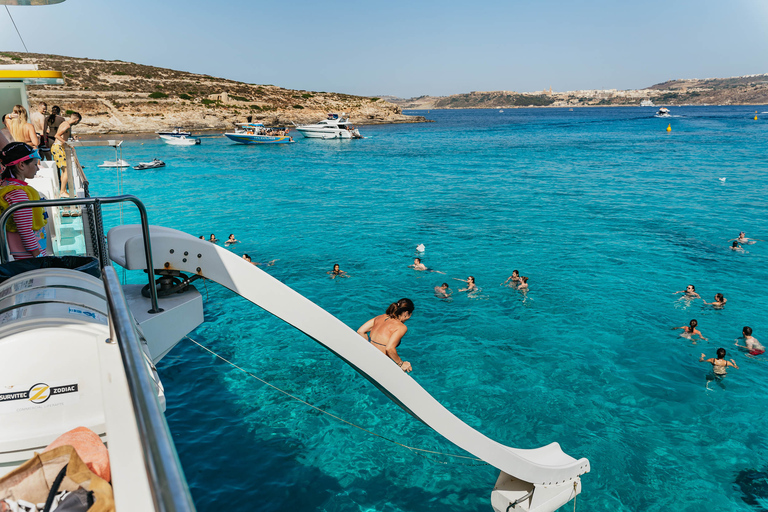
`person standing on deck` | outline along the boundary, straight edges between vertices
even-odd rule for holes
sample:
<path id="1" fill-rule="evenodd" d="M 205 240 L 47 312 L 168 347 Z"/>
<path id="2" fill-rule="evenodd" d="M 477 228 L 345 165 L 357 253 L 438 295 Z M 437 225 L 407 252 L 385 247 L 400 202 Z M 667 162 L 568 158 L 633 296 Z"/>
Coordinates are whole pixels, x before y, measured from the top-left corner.
<path id="1" fill-rule="evenodd" d="M 62 170 L 61 175 L 60 197 L 69 197 L 67 190 L 68 174 L 66 160 L 66 155 L 63 146 L 72 136 L 71 128 L 79 123 L 83 117 L 78 112 L 72 112 L 69 118 L 62 122 L 55 135 L 55 141 L 51 148 L 52 155 L 58 167 Z"/>

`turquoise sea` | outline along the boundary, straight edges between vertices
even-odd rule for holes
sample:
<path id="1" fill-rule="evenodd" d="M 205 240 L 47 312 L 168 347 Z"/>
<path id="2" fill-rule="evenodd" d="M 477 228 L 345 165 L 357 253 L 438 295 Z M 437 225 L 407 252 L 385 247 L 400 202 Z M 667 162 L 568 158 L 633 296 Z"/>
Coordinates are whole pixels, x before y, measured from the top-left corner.
<path id="1" fill-rule="evenodd" d="M 748 237 L 768 239 L 768 107 L 680 107 L 671 119 L 654 118 L 655 108 L 612 108 L 419 111 L 435 123 L 361 127 L 368 139 L 352 141 L 301 139 L 291 146 L 241 146 L 222 138 L 204 138 L 201 147 L 172 147 L 152 139 L 125 141 L 121 156 L 133 164 L 156 157 L 167 162 L 166 169 L 122 172 L 123 191 L 142 197 L 154 223 L 224 240 L 232 232 L 241 242 L 231 249 L 275 265 L 262 268 L 355 328 L 403 296 L 417 305 L 399 353 L 414 365 L 413 378 L 466 423 L 504 444 L 527 449 L 557 441 L 570 456 L 591 460 L 576 511 L 768 511 L 768 355 L 750 358 L 733 347 L 745 324 L 760 341 L 768 343 L 768 240 L 733 252 L 728 241 L 744 230 Z M 221 287 L 210 282 L 198 286 L 206 298 L 206 322 L 189 336 L 277 387 L 384 437 L 374 437 L 286 397 L 205 352 L 184 339 L 158 366 L 168 397 L 167 419 L 199 510 L 444 512 L 490 510 L 490 494 L 498 473 L 495 468 L 439 455 L 421 456 L 390 441 L 440 452 L 462 452 L 396 406 L 322 346 Z M 93 192 L 108 196 L 117 193 L 117 173 L 95 165 L 115 156 L 111 149 L 80 149 Z M 698 362 L 701 352 L 712 358 L 722 346 L 740 367 L 706 389 L 709 364 Z M 674 295 L 690 283 L 708 302 L 720 291 L 729 301 L 722 311 Z M 671 329 L 695 319 L 707 340 L 694 344 Z M 515 269 L 530 279 L 528 296 L 500 285 Z M 446 274 L 410 270 L 417 244 L 425 244 L 423 263 Z M 471 274 L 482 290 L 475 298 L 456 291 Z M 446 280 L 454 291 L 451 300 L 436 299 L 432 289 Z M 336 262 L 352 277 L 332 281 L 326 273 Z"/>

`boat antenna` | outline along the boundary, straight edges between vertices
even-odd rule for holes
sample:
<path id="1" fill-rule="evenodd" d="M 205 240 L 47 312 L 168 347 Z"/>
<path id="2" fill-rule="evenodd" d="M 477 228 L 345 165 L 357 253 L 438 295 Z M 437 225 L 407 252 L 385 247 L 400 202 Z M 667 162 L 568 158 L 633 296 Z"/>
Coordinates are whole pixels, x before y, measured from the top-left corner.
<path id="1" fill-rule="evenodd" d="M 24 48 L 26 53 L 30 53 L 29 52 L 23 39 L 12 16 L 8 7 L 8 5 L 5 5 L 5 8 L 20 39 Z"/>

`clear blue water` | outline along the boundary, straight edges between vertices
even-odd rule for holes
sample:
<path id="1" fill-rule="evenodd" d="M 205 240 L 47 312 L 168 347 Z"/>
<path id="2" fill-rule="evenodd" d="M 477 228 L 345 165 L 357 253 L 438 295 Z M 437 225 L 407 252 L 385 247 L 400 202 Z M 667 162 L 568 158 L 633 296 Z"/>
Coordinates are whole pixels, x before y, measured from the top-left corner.
<path id="1" fill-rule="evenodd" d="M 557 441 L 569 455 L 591 460 L 576 510 L 609 511 L 666 510 L 688 511 L 768 509 L 768 497 L 759 480 L 768 460 L 766 383 L 768 355 L 751 359 L 732 347 L 744 324 L 753 327 L 756 338 L 768 343 L 768 242 L 748 246 L 745 253 L 732 253 L 727 241 L 741 232 L 768 240 L 768 113 L 753 121 L 755 107 L 678 107 L 672 120 L 653 118 L 653 108 L 539 109 L 422 112 L 436 123 L 362 127 L 366 141 L 319 141 L 302 139 L 290 146 L 240 146 L 221 138 L 206 138 L 200 147 L 178 148 L 153 140 L 125 142 L 122 156 L 132 163 L 160 158 L 169 164 L 164 170 L 124 171 L 124 190 L 145 200 L 152 222 L 200 235 L 235 236 L 242 242 L 232 249 L 261 261 L 279 258 L 267 271 L 355 328 L 397 299 L 410 296 L 417 306 L 400 351 L 414 366 L 413 378 L 467 423 L 504 444 L 528 449 Z M 199 511 L 220 510 L 223 502 L 261 510 L 400 511 L 487 510 L 497 470 L 439 456 L 424 457 L 333 420 L 279 394 L 183 340 L 159 365 L 168 397 L 167 417 Z M 190 336 L 251 372 L 316 405 L 386 437 L 411 446 L 454 453 L 459 450 L 402 411 L 333 354 L 227 290 L 210 283 L 206 286 L 206 322 Z M 94 167 L 114 155 L 110 149 L 80 150 L 93 190 L 105 195 L 116 193 L 115 172 Z M 702 351 L 709 357 L 722 345 L 741 367 L 709 391 L 704 386 L 710 365 L 697 362 Z M 434 298 L 433 287 L 446 280 L 455 291 L 470 274 L 483 290 L 475 299 L 456 292 L 450 302 Z M 689 282 L 709 301 L 720 291 L 729 299 L 722 312 L 677 299 Z M 693 344 L 671 329 L 694 318 L 709 341 Z M 530 279 L 528 297 L 500 285 L 515 268 Z M 423 262 L 447 275 L 409 270 L 418 243 L 427 245 Z M 325 272 L 336 262 L 353 277 L 331 281 Z"/>

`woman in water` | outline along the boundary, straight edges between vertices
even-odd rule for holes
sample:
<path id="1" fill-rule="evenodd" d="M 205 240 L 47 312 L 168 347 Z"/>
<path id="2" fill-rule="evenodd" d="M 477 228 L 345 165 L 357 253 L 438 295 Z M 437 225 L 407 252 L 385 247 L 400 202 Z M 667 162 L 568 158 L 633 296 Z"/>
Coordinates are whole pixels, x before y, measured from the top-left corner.
<path id="1" fill-rule="evenodd" d="M 333 266 L 333 270 L 326 273 L 330 275 L 331 275 L 331 279 L 334 279 L 338 277 L 349 277 L 349 276 L 346 272 L 341 270 L 339 264 L 334 264 Z"/>
<path id="2" fill-rule="evenodd" d="M 228 238 L 225 242 L 225 246 L 237 243 L 241 242 L 239 240 L 235 239 L 234 234 L 230 234 Z"/>
<path id="3" fill-rule="evenodd" d="M 479 290 L 479 289 L 476 285 L 475 280 L 473 276 L 470 276 L 465 280 L 457 278 L 452 279 L 460 281 L 467 283 L 467 288 L 462 288 L 457 291 L 461 292 L 466 291 L 470 293 L 470 294 Z"/>
<path id="4" fill-rule="evenodd" d="M 0 153 L 0 160 L 5 168 L 0 177 L 0 211 L 4 210 L 13 204 L 25 201 L 40 199 L 39 193 L 32 187 L 26 184 L 26 180 L 34 177 L 38 170 L 40 157 L 38 151 L 23 142 L 12 142 L 4 147 Z M 47 222 L 43 207 L 36 207 L 18 210 L 13 213 L 6 226 L 9 248 L 14 259 L 27 259 L 46 255 L 46 240 L 44 227 Z"/>
<path id="5" fill-rule="evenodd" d="M 693 285 L 687 285 L 686 290 L 680 291 L 675 292 L 675 294 L 679 294 L 684 293 L 684 297 L 689 299 L 696 298 L 701 298 L 699 294 L 695 292 L 695 286 Z"/>
<path id="6" fill-rule="evenodd" d="M 722 293 L 716 293 L 714 302 L 709 303 L 707 302 L 703 299 L 701 300 L 707 305 L 711 305 L 716 309 L 723 309 L 724 305 L 726 304 L 727 300 L 723 295 Z"/>
<path id="7" fill-rule="evenodd" d="M 36 150 L 40 142 L 33 125 L 29 123 L 26 109 L 21 105 L 14 105 L 13 112 L 10 116 L 10 121 L 8 127 L 15 141 L 26 143 Z"/>
<path id="8" fill-rule="evenodd" d="M 512 275 L 510 276 L 501 284 L 502 286 L 507 285 L 510 287 L 516 288 L 520 283 L 521 281 L 518 270 L 513 270 Z"/>
<path id="9" fill-rule="evenodd" d="M 673 330 L 681 329 L 684 331 L 681 336 L 692 340 L 694 335 L 698 336 L 702 340 L 709 340 L 703 336 L 700 331 L 696 329 L 698 324 L 696 319 L 692 319 L 688 326 L 675 327 Z"/>
<path id="10" fill-rule="evenodd" d="M 527 291 L 528 289 L 528 280 L 529 278 L 525 276 L 521 276 L 517 288 L 519 290 Z"/>
<path id="11" fill-rule="evenodd" d="M 214 243 L 218 243 L 219 240 L 215 237 L 215 234 L 211 234 L 209 240 L 209 242 Z"/>
<path id="12" fill-rule="evenodd" d="M 410 318 L 414 309 L 414 303 L 409 299 L 403 298 L 389 306 L 384 314 L 374 317 L 361 326 L 357 331 L 360 336 L 369 341 L 375 347 L 397 364 L 405 372 L 412 372 L 412 366 L 408 361 L 404 361 L 397 353 L 397 349 L 403 337 L 407 332 L 407 326 L 403 323 Z"/>
<path id="13" fill-rule="evenodd" d="M 712 364 L 712 374 L 707 376 L 707 389 L 709 389 L 709 381 L 716 380 L 720 380 L 726 376 L 728 365 L 738 370 L 739 368 L 733 359 L 729 361 L 725 360 L 726 350 L 723 348 L 718 348 L 716 353 L 718 358 L 710 358 L 705 360 L 706 355 L 702 353 L 700 358 L 700 362 L 707 362 Z"/>

